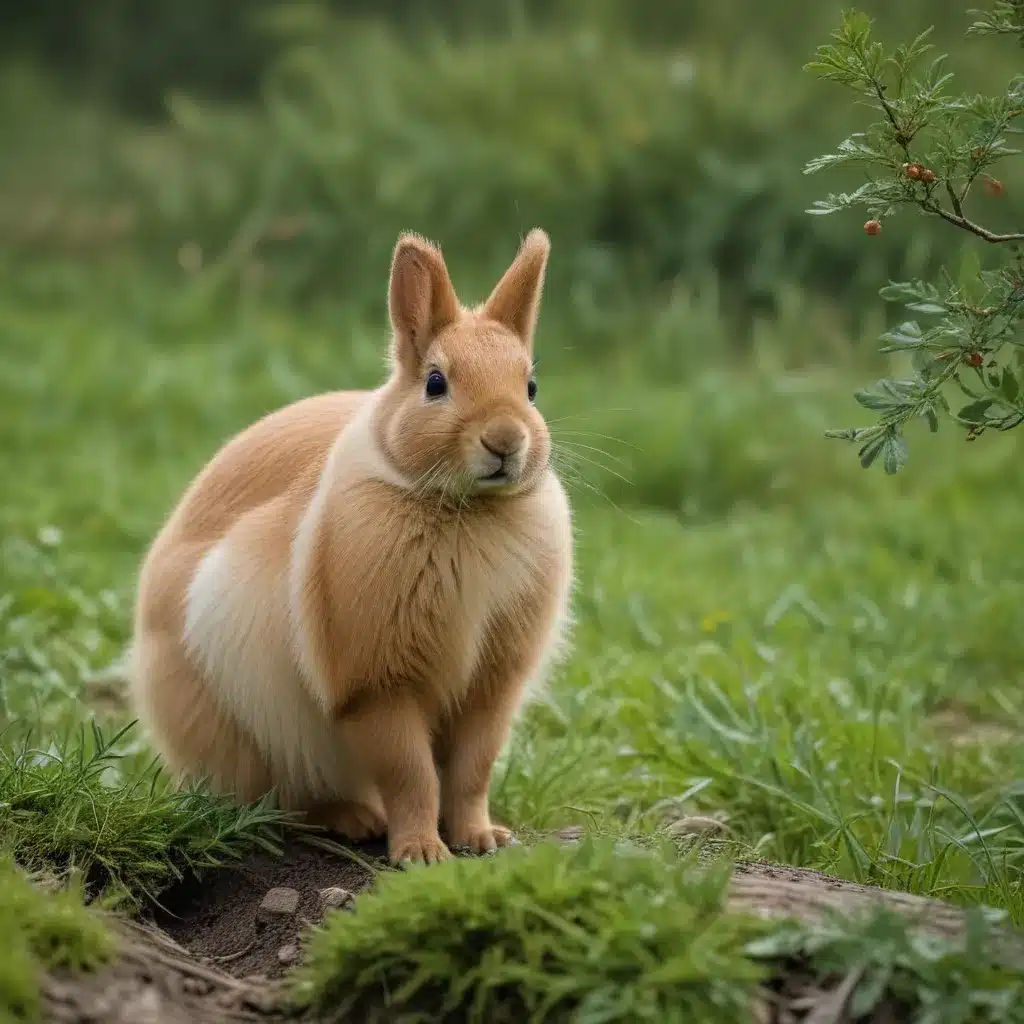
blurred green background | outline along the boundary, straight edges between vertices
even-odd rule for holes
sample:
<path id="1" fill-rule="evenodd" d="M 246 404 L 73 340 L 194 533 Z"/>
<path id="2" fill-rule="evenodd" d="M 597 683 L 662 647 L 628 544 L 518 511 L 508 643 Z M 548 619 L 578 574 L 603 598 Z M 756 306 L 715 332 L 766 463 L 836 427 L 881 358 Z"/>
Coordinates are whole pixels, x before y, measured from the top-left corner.
<path id="1" fill-rule="evenodd" d="M 851 452 L 822 438 L 824 428 L 862 422 L 849 394 L 879 369 L 877 334 L 901 309 L 885 308 L 876 295 L 887 280 L 955 268 L 973 240 L 912 212 L 892 218 L 879 238 L 866 238 L 854 214 L 819 219 L 806 213 L 814 199 L 853 182 L 838 175 L 804 176 L 803 164 L 864 125 L 869 113 L 836 87 L 812 80 L 801 67 L 838 24 L 840 4 L 803 0 L 767 5 L 741 0 L 701 4 L 647 0 L 493 0 L 285 3 L 263 0 L 102 1 L 50 3 L 5 4 L 0 62 L 0 289 L 8 302 L 5 382 L 14 408 L 34 385 L 51 397 L 78 439 L 116 427 L 121 404 L 140 437 L 172 415 L 175 453 L 183 459 L 189 430 L 204 448 L 267 408 L 319 388 L 372 383 L 380 374 L 388 261 L 398 231 L 416 229 L 443 244 L 458 287 L 467 301 L 484 296 L 530 226 L 545 226 L 554 244 L 540 343 L 550 412 L 600 417 L 586 425 L 607 441 L 575 449 L 577 476 L 614 503 L 715 515 L 738 504 L 805 500 L 810 482 L 867 493 Z M 872 3 L 881 39 L 901 42 L 930 24 L 967 89 L 1001 89 L 1019 64 L 1014 45 L 963 40 L 969 15 L 955 5 Z M 61 445 L 65 434 L 40 432 L 35 408 L 5 420 L 10 447 Z M 73 343 L 45 324 L 22 322 L 42 310 L 72 317 L 90 339 Z M 1024 200 L 1011 176 L 1005 198 L 979 216 L 1021 220 Z M 9 475 L 37 494 L 38 457 Z M 208 369 L 189 379 L 183 353 L 202 349 Z M 927 442 L 922 457 L 912 436 L 912 462 L 934 460 L 949 442 Z M 206 388 L 200 428 L 196 416 L 195 383 Z M 213 359 L 230 362 L 229 380 L 209 371 Z M 114 364 L 103 346 L 124 333 Z M 1014 442 L 1000 437 L 984 444 L 1005 453 Z M 83 326 L 87 309 L 110 330 Z M 237 398 L 212 401 L 219 385 Z M 166 460 L 155 437 L 147 450 Z"/>
<path id="2" fill-rule="evenodd" d="M 804 213 L 814 197 L 845 182 L 802 177 L 802 164 L 864 123 L 846 95 L 811 80 L 800 68 L 837 23 L 840 4 L 803 0 L 767 5 L 741 0 L 701 4 L 654 0 L 493 0 L 285 3 L 274 0 L 103 1 L 5 5 L 0 98 L 4 136 L 0 232 L 27 253 L 57 248 L 96 260 L 132 251 L 171 269 L 179 252 L 184 268 L 304 301 L 325 295 L 376 310 L 385 259 L 397 231 L 410 226 L 445 243 L 460 279 L 482 286 L 501 266 L 518 235 L 536 223 L 550 230 L 555 248 L 552 311 L 609 347 L 622 341 L 606 317 L 629 308 L 663 313 L 681 293 L 701 289 L 729 323 L 732 346 L 741 345 L 752 318 L 777 318 L 800 302 L 809 317 L 841 318 L 846 331 L 861 326 L 885 277 L 927 271 L 961 242 L 915 219 L 866 244 L 848 219 L 817 221 Z M 936 21 L 940 44 L 955 44 L 953 69 L 969 74 L 971 88 L 1002 87 L 1017 55 L 961 39 L 968 20 L 961 7 L 913 1 L 902 5 L 867 3 L 884 40 L 900 40 Z M 789 342 L 797 359 L 821 350 L 809 338 Z"/>

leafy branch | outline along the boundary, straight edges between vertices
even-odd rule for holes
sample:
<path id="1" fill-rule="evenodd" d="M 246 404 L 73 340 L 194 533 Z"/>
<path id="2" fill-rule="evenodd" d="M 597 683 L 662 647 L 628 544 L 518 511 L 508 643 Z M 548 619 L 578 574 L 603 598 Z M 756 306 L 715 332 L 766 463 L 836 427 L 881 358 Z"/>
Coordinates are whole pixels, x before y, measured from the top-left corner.
<path id="1" fill-rule="evenodd" d="M 834 152 L 808 162 L 805 174 L 854 164 L 862 169 L 867 181 L 850 193 L 831 194 L 807 212 L 824 216 L 861 205 L 867 209 L 866 233 L 876 236 L 898 208 L 910 206 L 1003 250 L 1001 269 L 983 271 L 977 253 L 972 253 L 955 282 L 945 273 L 938 285 L 919 281 L 891 283 L 880 292 L 885 301 L 902 302 L 909 310 L 937 318 L 925 329 L 914 319 L 883 335 L 883 352 L 910 352 L 911 372 L 907 379 L 881 381 L 855 395 L 860 405 L 879 414 L 878 423 L 869 427 L 828 431 L 826 435 L 858 443 L 861 464 L 867 468 L 880 458 L 886 471 L 894 474 L 907 460 L 906 422 L 923 417 L 934 433 L 942 416 L 963 426 L 971 440 L 987 429 L 1008 430 L 1024 422 L 1024 392 L 1018 375 L 1024 368 L 1024 351 L 1017 332 L 1024 314 L 1024 231 L 992 229 L 967 211 L 974 191 L 980 184 L 991 196 L 1002 196 L 1005 186 L 991 171 L 997 163 L 1020 152 L 1008 143 L 1020 131 L 1015 122 L 1024 112 L 1024 77 L 1017 76 L 1000 96 L 960 95 L 951 92 L 952 75 L 944 69 L 946 54 L 934 55 L 930 29 L 890 52 L 871 36 L 872 22 L 866 15 L 852 10 L 807 68 L 812 74 L 850 89 L 877 117 L 865 130 L 843 141 Z M 1024 0 L 1000 0 L 990 12 L 977 12 L 968 35 L 1016 33 L 1024 43 Z M 970 401 L 953 413 L 946 396 L 947 386 L 956 386 Z"/>
<path id="2" fill-rule="evenodd" d="M 968 35 L 1000 35 L 1015 34 L 1024 46 L 1024 0 L 998 0 L 990 11 L 973 10 L 968 13 L 978 18 L 968 29 Z"/>

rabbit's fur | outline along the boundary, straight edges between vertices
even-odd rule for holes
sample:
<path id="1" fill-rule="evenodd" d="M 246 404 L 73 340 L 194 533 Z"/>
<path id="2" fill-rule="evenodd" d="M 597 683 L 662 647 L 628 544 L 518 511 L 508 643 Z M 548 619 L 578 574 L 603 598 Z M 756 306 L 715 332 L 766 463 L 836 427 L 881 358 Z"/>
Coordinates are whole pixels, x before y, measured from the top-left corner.
<path id="1" fill-rule="evenodd" d="M 228 442 L 195 479 L 153 543 L 141 567 L 131 657 L 135 708 L 170 769 L 180 778 L 202 778 L 244 803 L 275 790 L 280 804 L 355 839 L 386 833 L 391 860 L 435 861 L 449 856 L 448 844 L 484 852 L 510 841 L 510 832 L 489 819 L 490 774 L 530 685 L 563 648 L 571 609 L 572 533 L 569 502 L 549 463 L 550 439 L 546 424 L 528 397 L 534 330 L 549 253 L 547 234 L 535 229 L 484 305 L 470 309 L 459 304 L 440 251 L 417 235 L 402 235 L 393 254 L 389 294 L 392 337 L 389 378 L 376 390 L 334 392 L 296 402 L 261 419 Z M 440 370 L 448 388 L 441 397 L 426 395 L 427 377 Z"/>

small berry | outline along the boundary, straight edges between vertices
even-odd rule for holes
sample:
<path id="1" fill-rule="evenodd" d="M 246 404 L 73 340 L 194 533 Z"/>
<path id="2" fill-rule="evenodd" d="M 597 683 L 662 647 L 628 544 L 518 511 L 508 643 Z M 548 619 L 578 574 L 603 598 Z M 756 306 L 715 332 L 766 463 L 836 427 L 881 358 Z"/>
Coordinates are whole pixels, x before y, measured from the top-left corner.
<path id="1" fill-rule="evenodd" d="M 972 156 L 976 162 L 982 160 L 985 155 L 985 148 L 981 146 L 977 146 L 972 152 Z"/>
<path id="2" fill-rule="evenodd" d="M 920 175 L 921 180 L 927 183 L 931 183 L 937 180 L 937 174 L 930 168 L 922 168 Z"/>
<path id="3" fill-rule="evenodd" d="M 869 235 L 874 236 L 879 234 L 882 227 L 881 223 L 878 219 L 872 218 L 867 221 L 864 226 L 864 231 Z"/>
<path id="4" fill-rule="evenodd" d="M 995 198 L 999 198 L 1003 196 L 1005 192 L 1005 187 L 1001 181 L 988 175 L 985 180 L 985 187 L 988 194 Z"/>
<path id="5" fill-rule="evenodd" d="M 904 165 L 904 170 L 907 177 L 916 180 L 920 179 L 922 177 L 923 169 L 919 163 L 915 162 Z"/>
<path id="6" fill-rule="evenodd" d="M 973 367 L 979 367 L 983 364 L 984 359 L 981 353 L 976 351 L 970 353 L 967 362 Z"/>

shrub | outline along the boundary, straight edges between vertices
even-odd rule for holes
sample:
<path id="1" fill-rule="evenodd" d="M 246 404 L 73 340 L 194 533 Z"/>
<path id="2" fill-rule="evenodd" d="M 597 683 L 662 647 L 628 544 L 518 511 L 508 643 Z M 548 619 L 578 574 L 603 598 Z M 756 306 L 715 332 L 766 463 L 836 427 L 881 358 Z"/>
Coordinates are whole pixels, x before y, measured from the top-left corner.
<path id="1" fill-rule="evenodd" d="M 550 230 L 556 249 L 550 293 L 569 296 L 571 309 L 607 309 L 651 302 L 660 287 L 681 279 L 721 281 L 723 304 L 736 313 L 777 310 L 780 294 L 794 281 L 838 297 L 864 294 L 866 282 L 885 274 L 926 273 L 940 255 L 925 238 L 883 238 L 866 262 L 841 231 L 807 221 L 801 187 L 791 170 L 820 145 L 833 111 L 819 108 L 773 56 L 752 48 L 736 54 L 704 46 L 666 54 L 647 50 L 616 35 L 546 31 L 452 42 L 435 35 L 409 41 L 379 26 L 327 21 L 306 29 L 269 70 L 259 112 L 218 109 L 177 96 L 171 107 L 178 130 L 170 159 L 139 158 L 122 168 L 125 192 L 142 196 L 164 245 L 195 240 L 205 255 L 204 283 L 236 282 L 258 265 L 266 285 L 299 297 L 325 293 L 379 301 L 379 284 L 398 231 L 413 227 L 446 245 L 455 272 L 484 284 L 505 264 L 516 237 L 537 223 Z"/>
<path id="2" fill-rule="evenodd" d="M 336 914 L 311 940 L 306 964 L 296 977 L 296 998 L 332 1020 L 400 1020 L 516 1022 L 530 1020 L 739 1024 L 750 1019 L 750 999 L 762 970 L 744 955 L 744 944 L 761 930 L 760 924 L 723 910 L 728 869 L 703 870 L 692 862 L 603 841 L 587 841 L 575 849 L 549 844 L 512 851 L 495 859 L 456 860 L 432 869 L 381 876 L 375 893 L 361 899 L 354 914 Z"/>
<path id="3" fill-rule="evenodd" d="M 853 192 L 834 194 L 817 203 L 813 212 L 828 214 L 859 206 L 867 209 L 866 233 L 878 237 L 884 221 L 906 206 L 1001 251 L 994 256 L 971 251 L 957 274 L 943 272 L 937 283 L 925 279 L 888 284 L 881 296 L 934 319 L 926 329 L 913 319 L 884 334 L 885 352 L 909 352 L 911 369 L 899 379 L 886 379 L 856 394 L 858 403 L 880 415 L 877 425 L 829 433 L 858 444 L 861 463 L 866 469 L 880 457 L 887 473 L 896 473 L 908 458 L 904 427 L 913 419 L 924 418 L 934 433 L 942 416 L 962 425 L 971 440 L 987 429 L 1009 430 L 1024 422 L 1024 395 L 1019 376 L 1024 367 L 1018 332 L 1024 316 L 1024 232 L 988 227 L 977 219 L 995 215 L 978 191 L 1001 200 L 1006 188 L 993 172 L 1017 151 L 1010 144 L 1024 109 L 1024 77 L 1016 75 L 998 95 L 958 95 L 951 91 L 952 74 L 945 71 L 945 55 L 924 62 L 933 48 L 926 33 L 891 51 L 872 38 L 870 18 L 852 11 L 809 68 L 821 77 L 852 89 L 878 115 L 868 129 L 845 140 L 835 152 L 810 162 L 807 172 L 848 165 L 864 168 L 866 181 Z M 1017 34 L 1024 42 L 1024 6 L 1014 0 L 998 0 L 991 12 L 982 14 L 970 29 L 972 34 Z M 947 396 L 952 383 L 969 401 L 952 413 Z"/>

